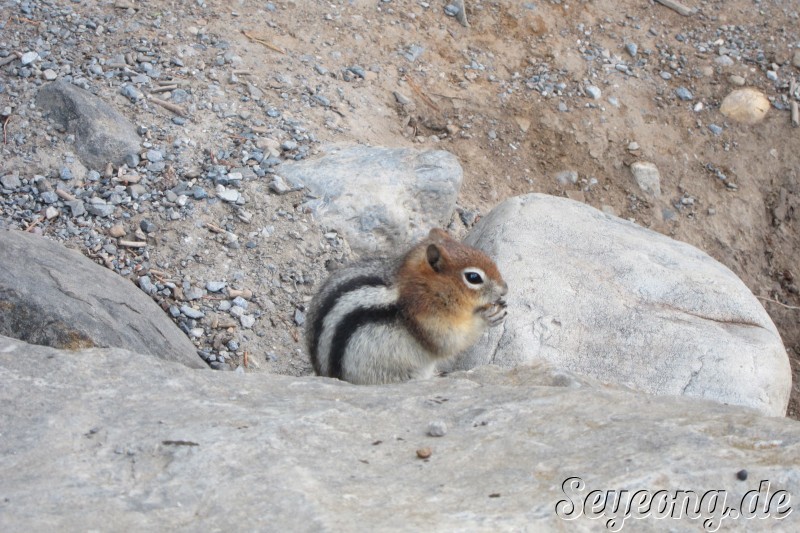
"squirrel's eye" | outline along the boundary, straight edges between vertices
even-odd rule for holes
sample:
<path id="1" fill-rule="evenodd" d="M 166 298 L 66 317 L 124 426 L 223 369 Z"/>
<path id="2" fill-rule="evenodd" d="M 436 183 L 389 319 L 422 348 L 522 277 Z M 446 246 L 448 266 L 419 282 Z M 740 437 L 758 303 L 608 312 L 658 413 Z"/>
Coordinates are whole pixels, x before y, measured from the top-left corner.
<path id="1" fill-rule="evenodd" d="M 474 285 L 478 285 L 483 283 L 483 279 L 480 274 L 476 272 L 469 271 L 464 273 L 465 280 L 469 283 Z"/>

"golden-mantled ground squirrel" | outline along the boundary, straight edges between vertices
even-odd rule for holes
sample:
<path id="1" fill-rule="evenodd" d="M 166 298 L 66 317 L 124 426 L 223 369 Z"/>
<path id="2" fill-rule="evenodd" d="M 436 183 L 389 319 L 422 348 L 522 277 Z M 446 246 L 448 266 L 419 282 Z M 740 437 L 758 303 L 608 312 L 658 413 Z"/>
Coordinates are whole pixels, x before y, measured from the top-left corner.
<path id="1" fill-rule="evenodd" d="M 364 261 L 341 269 L 330 276 L 312 300 L 307 318 L 306 343 L 315 372 L 319 375 L 333 377 L 359 384 L 391 383 L 430 376 L 437 361 L 457 354 L 473 344 L 487 328 L 500 324 L 507 314 L 504 296 L 509 290 L 494 262 L 481 251 L 453 240 L 444 230 L 432 229 L 427 238 L 393 261 Z"/>

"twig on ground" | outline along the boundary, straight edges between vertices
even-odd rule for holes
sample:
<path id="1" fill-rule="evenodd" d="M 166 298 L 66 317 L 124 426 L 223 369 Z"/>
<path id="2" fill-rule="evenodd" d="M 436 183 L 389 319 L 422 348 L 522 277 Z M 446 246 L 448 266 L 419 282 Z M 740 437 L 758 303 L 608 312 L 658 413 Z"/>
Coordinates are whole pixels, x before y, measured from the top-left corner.
<path id="1" fill-rule="evenodd" d="M 22 57 L 22 54 L 18 52 L 14 52 L 7 57 L 3 58 L 0 59 L 0 67 L 6 66 L 8 64 Z"/>
<path id="2" fill-rule="evenodd" d="M 760 296 L 756 296 L 757 298 L 767 302 L 773 303 L 788 309 L 795 310 L 800 310 L 800 307 L 788 305 L 773 299 L 765 297 Z"/>
<path id="3" fill-rule="evenodd" d="M 75 201 L 77 198 L 68 192 L 62 189 L 56 189 L 56 194 L 61 198 L 66 201 Z"/>
<path id="4" fill-rule="evenodd" d="M 120 240 L 118 244 L 121 246 L 125 247 L 136 248 L 142 248 L 147 246 L 147 243 L 143 241 L 136 241 Z"/>
<path id="5" fill-rule="evenodd" d="M 180 116 L 185 117 L 188 115 L 188 112 L 183 108 L 179 106 L 163 100 L 150 96 L 148 96 L 148 100 Z"/>
<path id="6" fill-rule="evenodd" d="M 245 30 L 241 30 L 244 35 L 251 40 L 260 44 L 272 50 L 284 55 L 287 53 L 280 48 L 272 44 L 267 41 L 254 36 L 250 34 Z"/>
<path id="7" fill-rule="evenodd" d="M 177 84 L 171 84 L 169 85 L 165 85 L 155 88 L 150 91 L 153 93 L 158 93 L 171 91 L 179 88 Z"/>
<path id="8" fill-rule="evenodd" d="M 657 2 L 671 9 L 684 16 L 688 16 L 693 15 L 697 9 L 688 7 L 676 1 L 672 0 L 654 0 Z"/>
<path id="9" fill-rule="evenodd" d="M 3 145 L 7 144 L 7 125 L 10 120 L 12 115 L 8 115 L 3 122 Z"/>
<path id="10" fill-rule="evenodd" d="M 40 216 L 26 227 L 24 231 L 26 232 L 30 232 L 41 222 L 46 218 L 42 216 Z"/>
<path id="11" fill-rule="evenodd" d="M 436 105 L 420 88 L 416 83 L 410 76 L 406 76 L 405 80 L 409 86 L 420 98 L 423 102 L 434 110 L 438 112 L 440 111 Z"/>

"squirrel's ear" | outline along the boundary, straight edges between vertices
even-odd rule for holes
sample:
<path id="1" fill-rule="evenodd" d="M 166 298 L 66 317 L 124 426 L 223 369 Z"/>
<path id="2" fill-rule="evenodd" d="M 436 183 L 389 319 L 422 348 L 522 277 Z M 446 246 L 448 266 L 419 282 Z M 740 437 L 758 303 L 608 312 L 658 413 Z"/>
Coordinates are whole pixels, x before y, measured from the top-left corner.
<path id="1" fill-rule="evenodd" d="M 428 262 L 435 272 L 440 272 L 442 265 L 442 254 L 440 248 L 435 244 L 429 244 L 426 250 L 426 257 Z"/>
<path id="2" fill-rule="evenodd" d="M 432 228 L 429 233 L 428 238 L 436 242 L 442 242 L 450 239 L 449 234 L 445 231 L 439 228 Z"/>

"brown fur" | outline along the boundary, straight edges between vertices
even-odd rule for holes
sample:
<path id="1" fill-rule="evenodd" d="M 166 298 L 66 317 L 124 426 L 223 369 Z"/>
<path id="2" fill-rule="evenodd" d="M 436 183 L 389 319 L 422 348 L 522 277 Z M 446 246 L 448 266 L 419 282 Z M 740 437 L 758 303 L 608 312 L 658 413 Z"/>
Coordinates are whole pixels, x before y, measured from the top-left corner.
<path id="1" fill-rule="evenodd" d="M 400 306 L 404 311 L 406 325 L 420 341 L 435 354 L 444 357 L 451 355 L 438 340 L 450 335 L 460 333 L 468 337 L 474 327 L 474 314 L 493 305 L 495 301 L 487 301 L 488 294 L 483 290 L 474 290 L 467 287 L 462 278 L 464 268 L 479 267 L 494 284 L 502 287 L 506 285 L 495 263 L 482 252 L 454 240 L 445 232 L 439 229 L 433 229 L 427 238 L 410 250 L 403 259 L 397 273 Z M 430 264 L 427 253 L 430 245 L 435 245 L 439 255 L 435 267 Z"/>

